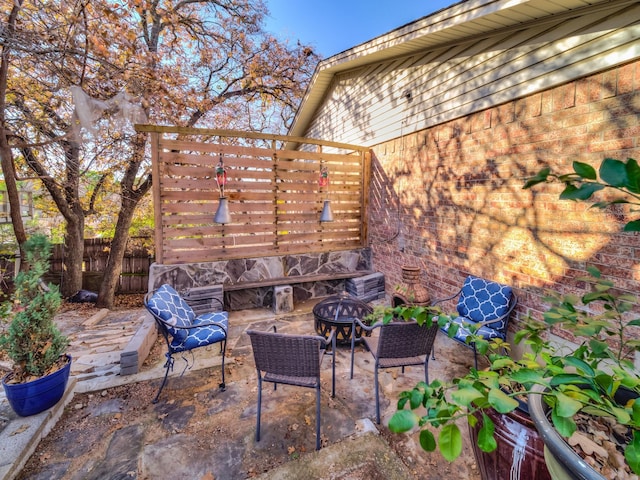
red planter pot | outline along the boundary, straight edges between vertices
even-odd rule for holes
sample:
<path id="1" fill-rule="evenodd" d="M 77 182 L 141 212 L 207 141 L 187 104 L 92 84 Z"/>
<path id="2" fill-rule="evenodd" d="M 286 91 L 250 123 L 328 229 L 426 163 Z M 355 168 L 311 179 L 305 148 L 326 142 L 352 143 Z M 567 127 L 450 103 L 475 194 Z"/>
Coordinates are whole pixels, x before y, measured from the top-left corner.
<path id="1" fill-rule="evenodd" d="M 482 425 L 481 415 L 477 417 L 479 421 L 475 428 L 470 427 L 470 434 L 476 459 L 483 480 L 552 480 L 544 460 L 544 444 L 527 412 L 520 409 L 515 410 L 507 414 L 501 414 L 492 409 L 485 412 L 494 423 L 495 427 L 494 435 L 497 443 L 497 449 L 490 453 L 482 452 L 477 445 L 477 438 L 478 432 Z"/>

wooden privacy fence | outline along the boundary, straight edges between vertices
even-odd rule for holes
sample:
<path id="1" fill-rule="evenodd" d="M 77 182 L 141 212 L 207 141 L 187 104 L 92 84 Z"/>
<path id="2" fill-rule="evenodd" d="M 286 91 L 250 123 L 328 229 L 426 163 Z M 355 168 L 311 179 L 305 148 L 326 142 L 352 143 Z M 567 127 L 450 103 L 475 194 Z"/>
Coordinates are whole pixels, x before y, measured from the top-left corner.
<path id="1" fill-rule="evenodd" d="M 154 259 L 150 250 L 146 245 L 150 243 L 150 238 L 131 238 L 128 242 L 122 265 L 122 269 L 115 292 L 119 294 L 140 293 L 146 293 L 148 289 L 149 273 L 149 268 Z M 98 292 L 103 279 L 103 274 L 108 258 L 111 243 L 109 239 L 93 238 L 95 239 L 85 239 L 83 262 L 83 289 Z M 54 244 L 48 281 L 59 284 L 64 274 L 63 262 L 65 255 L 64 244 Z"/>
<path id="2" fill-rule="evenodd" d="M 140 237 L 129 238 L 123 260 L 122 269 L 115 292 L 121 294 L 146 293 L 148 289 L 150 265 L 154 262 L 152 250 L 149 246 L 152 242 L 150 238 Z M 98 292 L 103 279 L 103 274 L 108 258 L 111 243 L 110 239 L 85 239 L 83 262 L 83 289 Z M 54 244 L 51 258 L 49 271 L 45 276 L 45 281 L 60 285 L 64 275 L 64 268 L 65 248 L 63 244 Z M 6 293 L 13 291 L 13 281 L 16 267 L 17 255 L 0 255 L 0 291 Z"/>
<path id="3" fill-rule="evenodd" d="M 138 132 L 149 132 L 151 143 L 157 262 L 163 264 L 206 262 L 240 258 L 336 250 L 363 247 L 366 237 L 366 192 L 368 188 L 370 157 L 368 148 L 312 139 L 233 131 L 137 125 Z M 220 200 L 214 168 L 222 158 L 227 174 L 227 182 L 224 192 L 227 199 L 232 222 L 224 225 L 214 223 L 213 218 Z M 319 222 L 323 202 L 330 199 L 334 222 Z M 319 184 L 321 168 L 326 168 L 329 180 L 327 187 Z"/>

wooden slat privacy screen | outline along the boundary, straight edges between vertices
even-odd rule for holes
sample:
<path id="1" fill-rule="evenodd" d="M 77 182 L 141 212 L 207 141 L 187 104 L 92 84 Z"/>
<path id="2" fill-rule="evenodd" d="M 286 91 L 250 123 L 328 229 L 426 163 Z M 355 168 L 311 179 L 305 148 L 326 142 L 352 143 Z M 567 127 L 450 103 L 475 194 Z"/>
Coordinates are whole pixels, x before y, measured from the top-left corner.
<path id="1" fill-rule="evenodd" d="M 366 237 L 365 210 L 369 172 L 368 149 L 356 146 L 276 135 L 263 135 L 243 132 L 137 125 L 136 129 L 151 135 L 156 244 L 156 262 L 163 264 L 193 263 L 297 253 L 339 250 L 362 247 Z M 232 222 L 224 225 L 214 223 L 213 218 L 219 203 L 219 192 L 215 179 L 215 167 L 221 156 L 227 171 L 226 191 Z M 334 222 L 324 223 L 319 221 L 324 199 L 330 199 Z M 320 187 L 318 182 L 322 165 L 329 170 L 329 187 Z M 293 144 L 305 147 L 304 151 L 276 147 Z M 322 146 L 348 153 L 323 153 Z"/>

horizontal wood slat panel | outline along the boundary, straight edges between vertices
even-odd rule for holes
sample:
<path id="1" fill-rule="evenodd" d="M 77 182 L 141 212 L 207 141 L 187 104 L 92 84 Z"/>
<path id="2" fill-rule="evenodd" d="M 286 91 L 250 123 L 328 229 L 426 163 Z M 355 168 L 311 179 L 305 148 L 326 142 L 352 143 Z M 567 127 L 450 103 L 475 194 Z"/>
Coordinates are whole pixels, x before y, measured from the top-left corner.
<path id="1" fill-rule="evenodd" d="M 261 139 L 252 134 L 235 145 L 211 142 L 206 130 L 145 126 L 141 131 L 151 131 L 158 135 L 157 146 L 152 152 L 156 232 L 156 261 L 164 264 L 202 262 L 237 258 L 336 250 L 342 248 L 359 248 L 365 244 L 362 235 L 365 160 L 364 148 L 334 145 L 330 142 L 307 140 L 311 147 L 303 150 L 273 149 L 277 145 L 282 146 L 284 137 L 276 139 L 268 135 Z M 220 192 L 216 179 L 216 167 L 221 158 L 224 163 L 227 181 L 224 190 L 232 222 L 224 225 L 214 223 L 213 219 L 220 203 Z M 325 199 L 330 199 L 334 222 L 322 224 L 319 220 Z M 320 171 L 324 167 L 329 171 L 328 185 L 319 186 Z M 323 152 L 316 145 L 333 145 L 331 154 Z M 304 145 L 298 138 L 287 143 Z M 347 153 L 340 153 L 336 148 L 345 148 Z M 179 133 L 181 138 L 166 138 Z"/>

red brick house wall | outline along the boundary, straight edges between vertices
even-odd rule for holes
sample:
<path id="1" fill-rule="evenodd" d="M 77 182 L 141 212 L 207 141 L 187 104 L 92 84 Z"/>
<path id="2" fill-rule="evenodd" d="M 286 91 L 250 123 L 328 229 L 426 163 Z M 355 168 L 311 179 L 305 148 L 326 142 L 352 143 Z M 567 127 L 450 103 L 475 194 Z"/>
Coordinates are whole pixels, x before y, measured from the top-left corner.
<path id="1" fill-rule="evenodd" d="M 640 61 L 625 65 L 379 145 L 374 148 L 370 200 L 369 235 L 375 268 L 385 273 L 388 292 L 401 282 L 400 264 L 422 266 L 423 281 L 434 299 L 456 292 L 468 273 L 513 285 L 519 297 L 516 319 L 528 314 L 538 316 L 545 310 L 542 295 L 545 288 L 580 293 L 584 286 L 575 279 L 584 274 L 587 265 L 595 265 L 625 291 L 640 294 L 640 235 L 620 232 L 627 213 L 621 209 L 603 211 L 589 208 L 589 204 L 558 200 L 560 184 L 541 185 L 531 190 L 522 190 L 525 179 L 549 164 L 557 172 L 567 173 L 575 159 L 597 167 L 603 158 L 640 158 Z"/>

